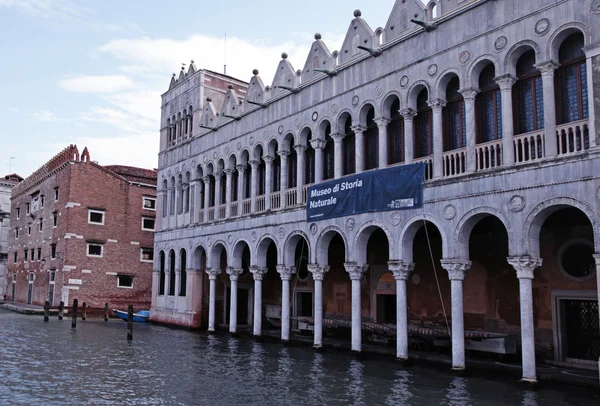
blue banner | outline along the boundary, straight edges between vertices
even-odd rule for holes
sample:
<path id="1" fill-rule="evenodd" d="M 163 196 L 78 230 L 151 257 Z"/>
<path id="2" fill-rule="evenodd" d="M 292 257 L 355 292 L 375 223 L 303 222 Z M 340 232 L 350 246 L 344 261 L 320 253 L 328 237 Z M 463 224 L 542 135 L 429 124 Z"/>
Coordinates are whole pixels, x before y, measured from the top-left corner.
<path id="1" fill-rule="evenodd" d="M 371 212 L 420 208 L 423 203 L 423 187 L 425 163 L 417 163 L 378 170 L 369 171 L 359 174 L 346 176 L 342 178 L 328 181 L 309 187 L 307 201 L 307 221 L 316 221 L 362 213 Z"/>

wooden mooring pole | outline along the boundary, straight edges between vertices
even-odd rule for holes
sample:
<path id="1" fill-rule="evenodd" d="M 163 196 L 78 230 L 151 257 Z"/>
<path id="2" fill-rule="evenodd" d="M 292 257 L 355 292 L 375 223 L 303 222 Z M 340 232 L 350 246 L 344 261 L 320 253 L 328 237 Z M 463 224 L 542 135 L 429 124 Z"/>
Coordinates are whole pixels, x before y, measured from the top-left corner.
<path id="1" fill-rule="evenodd" d="M 44 306 L 44 322 L 48 322 L 49 320 L 49 311 L 50 305 L 48 300 L 46 300 Z"/>
<path id="2" fill-rule="evenodd" d="M 127 340 L 132 340 L 133 330 L 133 305 L 129 304 L 131 305 L 128 305 L 128 317 L 127 324 L 128 328 L 127 333 Z"/>
<path id="3" fill-rule="evenodd" d="M 86 302 L 83 302 L 82 307 L 82 320 L 86 321 L 86 308 L 87 310 Z"/>
<path id="4" fill-rule="evenodd" d="M 76 328 L 77 318 L 78 304 L 78 300 L 76 299 L 73 300 L 72 313 L 72 323 L 71 327 L 74 328 Z"/>
<path id="5" fill-rule="evenodd" d="M 63 320 L 64 310 L 64 303 L 62 300 L 59 305 L 58 314 L 58 319 L 59 321 Z"/>
<path id="6" fill-rule="evenodd" d="M 104 308 L 104 321 L 108 321 L 108 303 L 105 303 Z"/>

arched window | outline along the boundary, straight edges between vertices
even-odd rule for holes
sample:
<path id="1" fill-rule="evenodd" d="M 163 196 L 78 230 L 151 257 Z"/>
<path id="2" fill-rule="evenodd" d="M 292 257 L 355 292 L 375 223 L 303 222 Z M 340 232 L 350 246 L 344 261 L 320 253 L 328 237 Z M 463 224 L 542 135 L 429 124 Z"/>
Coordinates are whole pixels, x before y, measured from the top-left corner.
<path id="1" fill-rule="evenodd" d="M 166 178 L 163 182 L 163 187 L 162 192 L 163 190 L 162 203 L 162 213 L 163 217 L 166 217 L 168 213 L 167 214 L 168 206 L 168 192 L 169 194 L 167 181 Z"/>
<path id="2" fill-rule="evenodd" d="M 210 190 L 209 201 L 209 207 L 214 207 L 215 205 L 215 197 L 216 193 L 215 188 L 215 178 L 213 175 L 209 175 Z"/>
<path id="3" fill-rule="evenodd" d="M 265 194 L 266 178 L 266 166 L 264 161 L 261 156 L 260 160 L 259 158 L 259 163 L 257 168 L 258 172 L 258 188 L 257 195 L 260 196 Z"/>
<path id="4" fill-rule="evenodd" d="M 231 201 L 234 202 L 238 201 L 238 189 L 239 175 L 238 171 L 234 169 L 232 172 L 231 179 Z"/>
<path id="5" fill-rule="evenodd" d="M 427 157 L 433 153 L 432 136 L 432 109 L 427 105 L 428 93 L 426 89 L 423 89 L 419 94 L 417 98 L 417 114 L 414 120 L 415 152 L 415 158 Z"/>
<path id="6" fill-rule="evenodd" d="M 513 100 L 515 116 L 515 134 L 522 134 L 541 129 L 544 127 L 543 106 L 543 88 L 541 74 L 539 70 L 535 67 L 535 54 L 533 49 L 524 53 L 519 59 L 516 67 L 518 80 L 514 87 L 513 96 Z"/>
<path id="7" fill-rule="evenodd" d="M 446 88 L 446 105 L 443 109 L 443 129 L 444 151 L 450 151 L 466 147 L 466 135 L 465 106 L 463 97 L 459 92 L 459 81 L 458 77 L 454 77 L 449 82 Z"/>
<path id="8" fill-rule="evenodd" d="M 226 202 L 226 175 L 223 173 L 221 173 L 221 177 L 219 194 L 220 198 L 219 199 L 219 205 L 225 204 Z"/>
<path id="9" fill-rule="evenodd" d="M 187 280 L 186 282 L 187 277 L 186 268 L 187 267 L 186 260 L 186 252 L 183 248 L 180 252 L 181 259 L 180 276 L 180 287 L 179 296 L 186 296 L 186 292 L 187 288 L 186 286 Z"/>
<path id="10" fill-rule="evenodd" d="M 176 278 L 175 259 L 175 255 L 173 251 L 171 251 L 169 255 L 170 265 L 170 276 L 169 281 L 170 285 L 169 286 L 169 295 L 174 297 L 175 293 L 175 282 Z"/>
<path id="11" fill-rule="evenodd" d="M 498 84 L 494 81 L 495 75 L 495 66 L 491 63 L 481 70 L 479 78 L 479 84 L 480 92 L 476 97 L 475 103 L 476 107 L 477 143 L 484 143 L 502 138 L 502 118 L 501 95 Z"/>
<path id="12" fill-rule="evenodd" d="M 345 136 L 342 143 L 343 157 L 344 162 L 343 163 L 344 175 L 355 173 L 355 134 L 351 128 L 351 117 L 347 117 L 345 124 Z"/>
<path id="13" fill-rule="evenodd" d="M 314 184 L 315 180 L 315 152 L 310 142 L 313 134 L 309 134 L 307 142 L 307 148 L 305 152 L 305 184 Z"/>
<path id="14" fill-rule="evenodd" d="M 373 169 L 378 167 L 378 129 L 377 125 L 374 121 L 374 110 L 372 107 L 368 112 L 366 121 L 367 129 L 364 134 L 365 170 Z"/>
<path id="15" fill-rule="evenodd" d="M 170 120 L 171 119 L 167 119 L 167 147 L 172 145 L 172 134 Z"/>
<path id="16" fill-rule="evenodd" d="M 243 198 L 248 200 L 251 196 L 252 180 L 251 166 L 250 165 L 246 165 L 246 169 L 244 172 L 244 194 Z"/>
<path id="17" fill-rule="evenodd" d="M 333 179 L 334 177 L 335 164 L 334 157 L 334 142 L 331 136 L 331 126 L 328 124 L 325 130 L 325 139 L 326 143 L 323 152 L 324 165 L 323 166 L 323 180 Z"/>
<path id="18" fill-rule="evenodd" d="M 297 186 L 297 154 L 295 149 L 292 145 L 290 149 L 290 154 L 288 158 L 288 188 L 293 188 Z"/>
<path id="19" fill-rule="evenodd" d="M 396 99 L 392 104 L 390 110 L 390 116 L 391 120 L 387 127 L 388 147 L 388 164 L 396 164 L 404 161 L 404 124 L 403 117 L 400 115 L 399 110 L 400 106 L 399 99 Z"/>
<path id="20" fill-rule="evenodd" d="M 163 251 L 161 251 L 160 254 L 159 258 L 160 264 L 160 272 L 159 291 L 159 295 L 164 295 L 165 293 L 165 284 L 166 280 L 165 267 L 165 255 Z"/>
<path id="21" fill-rule="evenodd" d="M 206 189 L 204 181 L 200 177 L 199 188 L 200 186 L 201 197 L 199 203 L 199 208 L 203 210 L 204 208 L 205 210 L 205 203 L 204 198 L 206 191 Z"/>
<path id="22" fill-rule="evenodd" d="M 170 215 L 174 215 L 175 213 L 176 195 L 175 178 L 171 178 L 171 189 L 169 190 L 170 198 L 170 208 L 169 213 Z"/>
<path id="23" fill-rule="evenodd" d="M 274 157 L 272 165 L 272 191 L 277 192 L 281 190 L 281 160 L 279 155 L 276 150 L 274 154 Z"/>
<path id="24" fill-rule="evenodd" d="M 583 33 L 577 33 L 571 35 L 563 41 L 559 49 L 559 62 L 561 66 L 556 74 L 557 104 L 557 124 L 562 124 L 575 121 L 589 118 L 588 104 L 587 81 L 587 71 L 585 55 L 583 51 L 584 41 Z"/>

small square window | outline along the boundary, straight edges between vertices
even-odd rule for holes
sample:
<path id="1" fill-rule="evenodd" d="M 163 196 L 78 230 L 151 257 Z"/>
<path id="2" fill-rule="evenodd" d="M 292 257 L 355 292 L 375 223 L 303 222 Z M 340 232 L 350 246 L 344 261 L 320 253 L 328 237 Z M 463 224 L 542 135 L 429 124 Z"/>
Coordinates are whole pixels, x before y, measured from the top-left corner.
<path id="1" fill-rule="evenodd" d="M 40 261 L 41 259 L 41 254 L 42 250 L 43 249 L 39 248 L 37 250 L 37 260 Z"/>
<path id="2" fill-rule="evenodd" d="M 28 251 L 26 248 L 24 251 L 24 260 L 25 262 L 28 261 Z"/>
<path id="3" fill-rule="evenodd" d="M 117 287 L 126 288 L 133 288 L 133 275 L 119 275 L 121 274 L 117 275 Z"/>
<path id="4" fill-rule="evenodd" d="M 35 251 L 36 250 L 32 249 L 30 251 L 30 261 L 34 261 L 35 257 Z"/>
<path id="5" fill-rule="evenodd" d="M 17 219 L 20 219 L 20 208 L 18 208 L 17 207 L 16 212 Z"/>
<path id="6" fill-rule="evenodd" d="M 18 253 L 15 251 L 13 254 L 13 262 L 16 263 L 18 262 Z"/>
<path id="7" fill-rule="evenodd" d="M 28 236 L 31 235 L 31 225 L 28 225 L 28 235 L 27 233 Z"/>
<path id="8" fill-rule="evenodd" d="M 44 206 L 44 202 L 45 200 L 43 194 L 40 198 L 40 207 L 43 208 Z"/>
<path id="9" fill-rule="evenodd" d="M 101 244 L 88 243 L 87 246 L 87 256 L 94 257 L 102 257 L 103 255 L 103 245 Z"/>
<path id="10" fill-rule="evenodd" d="M 15 238 L 18 239 L 19 237 L 19 230 L 17 227 L 15 230 Z"/>
<path id="11" fill-rule="evenodd" d="M 140 260 L 143 262 L 153 262 L 153 248 L 141 248 L 140 251 L 141 252 L 141 256 Z"/>
<path id="12" fill-rule="evenodd" d="M 26 203 L 26 215 L 29 215 L 30 213 L 30 204 L 28 203 Z"/>
<path id="13" fill-rule="evenodd" d="M 54 190 L 54 200 L 56 203 L 59 199 L 59 190 L 60 189 L 56 188 Z"/>
<path id="14" fill-rule="evenodd" d="M 55 282 L 55 276 L 56 272 L 55 271 L 51 271 L 50 274 L 50 282 L 52 282 L 50 283 Z"/>
<path id="15" fill-rule="evenodd" d="M 51 244 L 51 259 L 55 259 L 56 257 L 56 244 Z"/>
<path id="16" fill-rule="evenodd" d="M 104 225 L 104 211 L 102 210 L 97 210 L 89 209 L 88 212 L 88 223 L 91 224 L 95 224 Z"/>
<path id="17" fill-rule="evenodd" d="M 155 220 L 154 218 L 144 217 L 142 219 L 142 230 L 149 231 L 154 231 L 155 224 Z"/>
<path id="18" fill-rule="evenodd" d="M 53 214 L 53 228 L 56 228 L 57 227 L 58 215 L 56 212 L 54 213 Z"/>
<path id="19" fill-rule="evenodd" d="M 147 197 L 143 197 L 143 209 L 155 211 L 156 209 L 156 199 L 154 198 Z"/>
<path id="20" fill-rule="evenodd" d="M 44 219 L 40 218 L 39 223 L 39 231 L 42 231 L 43 229 L 43 220 Z"/>

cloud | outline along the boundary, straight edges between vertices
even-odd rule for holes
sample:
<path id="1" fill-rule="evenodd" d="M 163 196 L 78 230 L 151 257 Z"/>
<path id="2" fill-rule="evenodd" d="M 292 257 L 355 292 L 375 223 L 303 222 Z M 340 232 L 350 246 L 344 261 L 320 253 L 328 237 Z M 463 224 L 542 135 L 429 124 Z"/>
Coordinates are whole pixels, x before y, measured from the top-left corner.
<path id="1" fill-rule="evenodd" d="M 32 117 L 36 120 L 49 123 L 60 123 L 67 122 L 70 120 L 69 119 L 58 117 L 54 112 L 47 110 L 43 110 L 29 114 Z"/>
<path id="2" fill-rule="evenodd" d="M 92 160 L 97 162 L 101 165 L 110 165 L 117 164 L 141 167 L 150 169 L 158 167 L 158 143 L 155 130 L 150 132 L 142 133 L 137 135 L 123 134 L 107 138 L 82 137 L 77 140 L 78 147 L 82 150 L 84 146 L 87 146 Z"/>
<path id="3" fill-rule="evenodd" d="M 0 7 L 13 8 L 31 15 L 51 20 L 66 20 L 81 19 L 85 13 L 90 11 L 88 9 L 82 8 L 79 4 L 77 7 L 73 6 L 71 1 L 67 0 L 0 0 Z"/>
<path id="4" fill-rule="evenodd" d="M 129 77 L 122 75 L 111 75 L 107 76 L 84 76 L 67 79 L 65 79 L 59 82 L 59 86 L 65 90 L 83 93 L 112 93 L 131 88 L 134 86 L 134 82 Z"/>

